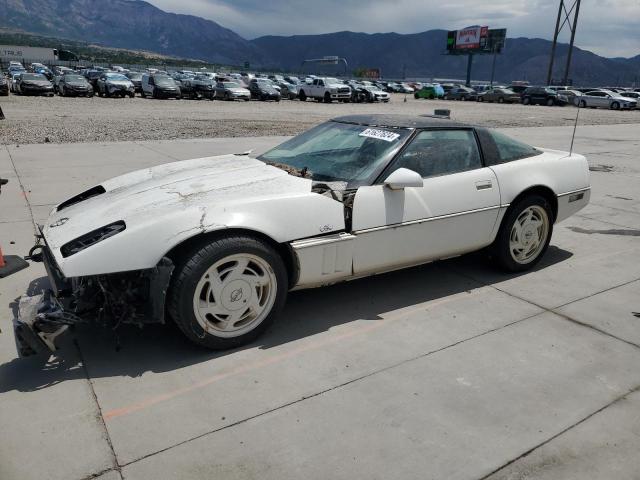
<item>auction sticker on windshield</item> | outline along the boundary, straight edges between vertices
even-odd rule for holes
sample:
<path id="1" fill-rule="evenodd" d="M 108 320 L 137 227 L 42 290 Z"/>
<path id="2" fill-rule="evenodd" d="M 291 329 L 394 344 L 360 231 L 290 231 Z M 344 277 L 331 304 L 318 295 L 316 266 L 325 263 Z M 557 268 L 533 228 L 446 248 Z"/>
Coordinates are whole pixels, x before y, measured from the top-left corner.
<path id="1" fill-rule="evenodd" d="M 400 135 L 396 133 L 378 129 L 372 128 L 368 128 L 358 135 L 360 136 L 373 138 L 389 142 L 392 142 L 398 139 Z"/>

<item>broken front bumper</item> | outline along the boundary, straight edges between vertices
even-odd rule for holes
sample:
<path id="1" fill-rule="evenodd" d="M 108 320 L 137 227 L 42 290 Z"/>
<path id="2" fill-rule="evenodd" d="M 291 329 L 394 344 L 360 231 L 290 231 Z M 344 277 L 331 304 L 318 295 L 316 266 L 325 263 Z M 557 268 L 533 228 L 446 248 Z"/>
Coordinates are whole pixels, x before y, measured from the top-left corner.
<path id="1" fill-rule="evenodd" d="M 17 318 L 14 319 L 14 329 L 16 345 L 18 353 L 21 357 L 44 353 L 51 353 L 57 349 L 55 342 L 58 336 L 64 333 L 69 328 L 62 317 L 62 310 L 52 297 L 50 290 L 33 296 L 24 296 L 20 298 Z M 55 320 L 54 316 L 60 316 L 59 320 Z"/>

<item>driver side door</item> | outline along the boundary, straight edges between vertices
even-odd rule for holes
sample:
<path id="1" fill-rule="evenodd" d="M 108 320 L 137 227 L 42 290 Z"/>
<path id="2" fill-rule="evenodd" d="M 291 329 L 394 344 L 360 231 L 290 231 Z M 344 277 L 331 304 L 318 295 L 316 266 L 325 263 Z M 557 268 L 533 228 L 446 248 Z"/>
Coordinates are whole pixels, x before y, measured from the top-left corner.
<path id="1" fill-rule="evenodd" d="M 395 170 L 405 168 L 421 174 L 423 185 L 393 190 L 383 183 L 359 188 L 354 199 L 352 226 L 352 233 L 356 236 L 354 252 L 354 274 L 359 275 L 394 269 L 457 255 L 482 248 L 493 241 L 500 205 L 500 194 L 497 179 L 493 171 L 483 165 L 477 140 L 473 129 L 441 129 L 419 131 L 412 141 L 392 162 L 381 177 L 386 178 Z"/>

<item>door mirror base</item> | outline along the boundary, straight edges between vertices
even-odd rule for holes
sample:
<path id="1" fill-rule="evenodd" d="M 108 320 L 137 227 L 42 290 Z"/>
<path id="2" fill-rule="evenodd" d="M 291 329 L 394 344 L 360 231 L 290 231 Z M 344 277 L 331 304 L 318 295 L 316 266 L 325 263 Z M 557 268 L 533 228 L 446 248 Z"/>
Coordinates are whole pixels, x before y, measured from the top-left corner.
<path id="1" fill-rule="evenodd" d="M 423 187 L 423 179 L 420 174 L 412 170 L 405 168 L 400 168 L 392 172 L 385 180 L 383 184 L 392 190 L 400 190 L 409 187 Z"/>

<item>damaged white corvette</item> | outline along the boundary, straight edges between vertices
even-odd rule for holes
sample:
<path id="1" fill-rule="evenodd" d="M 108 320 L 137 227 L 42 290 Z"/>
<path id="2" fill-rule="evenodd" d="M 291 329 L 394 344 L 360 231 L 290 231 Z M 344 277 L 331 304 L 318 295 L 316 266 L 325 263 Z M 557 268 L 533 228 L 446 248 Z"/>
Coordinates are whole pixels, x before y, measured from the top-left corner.
<path id="1" fill-rule="evenodd" d="M 554 225 L 587 205 L 590 195 L 588 164 L 582 155 L 528 146 L 491 130 L 460 124 L 442 118 L 373 115 L 341 117 L 320 125 L 253 159 L 246 155 L 228 155 L 177 162 L 134 172 L 111 179 L 59 204 L 52 212 L 28 258 L 45 263 L 52 290 L 21 300 L 15 331 L 19 352 L 24 355 L 55 349 L 55 338 L 74 323 L 96 321 L 116 327 L 127 322 L 140 325 L 173 319 L 189 339 L 208 348 L 225 349 L 248 343 L 264 331 L 282 308 L 289 290 L 315 287 L 455 256 L 487 247 L 493 259 L 506 271 L 522 271 L 534 266 L 547 249 Z"/>

